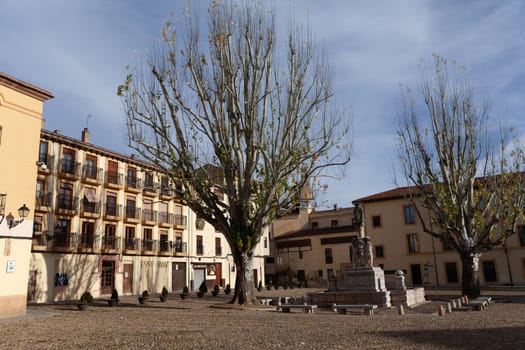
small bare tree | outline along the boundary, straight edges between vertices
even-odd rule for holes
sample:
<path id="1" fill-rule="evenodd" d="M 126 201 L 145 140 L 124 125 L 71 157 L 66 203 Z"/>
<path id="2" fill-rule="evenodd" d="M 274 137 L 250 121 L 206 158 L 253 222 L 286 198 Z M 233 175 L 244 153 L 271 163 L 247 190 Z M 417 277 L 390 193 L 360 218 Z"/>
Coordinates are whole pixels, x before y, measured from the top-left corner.
<path id="1" fill-rule="evenodd" d="M 420 91 L 424 106 L 418 105 L 410 92 L 405 96 L 399 133 L 399 152 L 402 169 L 409 185 L 413 187 L 412 199 L 424 231 L 453 247 L 459 254 L 462 264 L 462 293 L 472 297 L 480 296 L 478 264 L 482 253 L 504 243 L 507 237 L 515 232 L 517 222 L 522 218 L 525 199 L 522 169 L 524 162 L 523 152 L 517 143 L 509 143 L 511 132 L 500 128 L 498 134 L 490 131 L 488 104 L 477 105 L 470 83 L 466 78 L 464 69 L 453 65 L 453 70 L 449 71 L 450 64 L 442 57 L 434 55 L 434 74 L 423 76 Z"/>
<path id="2" fill-rule="evenodd" d="M 330 110 L 333 74 L 327 63 L 316 52 L 310 33 L 291 28 L 284 42 L 276 39 L 274 13 L 260 4 L 211 3 L 207 39 L 203 40 L 193 16 L 185 16 L 182 36 L 171 22 L 163 29 L 163 42 L 143 62 L 131 68 L 125 82 L 117 89 L 124 102 L 130 145 L 146 159 L 158 165 L 176 182 L 182 182 L 184 202 L 200 217 L 222 232 L 231 249 L 236 267 L 236 285 L 232 303 L 246 304 L 255 300 L 251 266 L 253 252 L 270 220 L 282 210 L 295 207 L 301 189 L 308 180 L 325 173 L 326 168 L 346 165 L 350 159 L 350 150 L 346 142 L 348 131 L 343 115 Z M 214 192 L 217 186 L 225 195 L 223 199 Z"/>

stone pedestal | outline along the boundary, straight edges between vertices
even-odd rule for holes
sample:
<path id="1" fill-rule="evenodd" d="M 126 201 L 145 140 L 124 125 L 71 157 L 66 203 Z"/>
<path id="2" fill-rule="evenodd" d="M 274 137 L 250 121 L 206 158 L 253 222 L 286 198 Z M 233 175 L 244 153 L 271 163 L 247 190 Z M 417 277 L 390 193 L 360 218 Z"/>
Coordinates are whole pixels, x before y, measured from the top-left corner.
<path id="1" fill-rule="evenodd" d="M 384 272 L 381 268 L 377 267 L 358 267 L 356 268 L 351 268 L 345 271 L 343 275 L 343 285 L 341 290 L 348 291 L 386 291 Z"/>

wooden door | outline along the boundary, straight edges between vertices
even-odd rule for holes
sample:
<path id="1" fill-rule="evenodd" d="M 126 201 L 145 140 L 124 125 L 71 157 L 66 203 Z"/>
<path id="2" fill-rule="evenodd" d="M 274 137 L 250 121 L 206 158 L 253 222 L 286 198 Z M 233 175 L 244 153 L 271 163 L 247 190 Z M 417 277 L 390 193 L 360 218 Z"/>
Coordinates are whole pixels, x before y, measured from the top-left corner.
<path id="1" fill-rule="evenodd" d="M 112 260 L 102 260 L 101 287 L 101 294 L 111 294 L 114 287 L 115 262 Z"/>
<path id="2" fill-rule="evenodd" d="M 258 288 L 258 271 L 257 269 L 253 269 L 253 281 L 255 288 Z"/>
<path id="3" fill-rule="evenodd" d="M 124 264 L 123 267 L 124 274 L 123 279 L 123 293 L 132 293 L 133 281 L 133 264 Z"/>
<path id="4" fill-rule="evenodd" d="M 172 262 L 172 291 L 178 290 L 182 290 L 186 285 L 186 263 L 184 262 Z"/>
<path id="5" fill-rule="evenodd" d="M 222 279 L 222 264 L 220 263 L 216 263 L 215 265 L 216 279 L 215 284 L 224 287 Z"/>

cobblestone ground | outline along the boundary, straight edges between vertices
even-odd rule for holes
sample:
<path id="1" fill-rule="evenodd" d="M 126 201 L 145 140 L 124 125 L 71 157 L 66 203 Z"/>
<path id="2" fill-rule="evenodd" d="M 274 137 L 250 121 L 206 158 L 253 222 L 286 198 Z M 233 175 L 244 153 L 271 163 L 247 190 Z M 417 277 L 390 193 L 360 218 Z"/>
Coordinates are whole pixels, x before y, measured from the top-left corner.
<path id="1" fill-rule="evenodd" d="M 0 319 L 0 349 L 525 349 L 525 298 L 509 298 L 500 296 L 484 311 L 459 311 L 439 317 L 436 308 L 447 298 L 442 296 L 414 309 L 405 309 L 405 315 L 399 315 L 396 308 L 380 309 L 371 317 L 357 314 L 339 315 L 325 309 L 318 309 L 313 315 L 294 310 L 288 314 L 276 311 L 274 306 L 240 308 L 226 305 L 227 297 L 223 295 L 216 297 L 207 294 L 202 300 L 193 295 L 183 301 L 173 294 L 164 304 L 155 295 L 144 305 L 139 305 L 136 297 L 122 297 L 118 307 L 108 307 L 106 300 L 98 300 L 85 311 L 78 311 L 75 304 L 29 305 L 28 316 L 16 319 Z M 309 290 L 303 289 L 275 291 L 261 291 L 258 296 L 274 297 L 280 295 L 301 297 Z"/>

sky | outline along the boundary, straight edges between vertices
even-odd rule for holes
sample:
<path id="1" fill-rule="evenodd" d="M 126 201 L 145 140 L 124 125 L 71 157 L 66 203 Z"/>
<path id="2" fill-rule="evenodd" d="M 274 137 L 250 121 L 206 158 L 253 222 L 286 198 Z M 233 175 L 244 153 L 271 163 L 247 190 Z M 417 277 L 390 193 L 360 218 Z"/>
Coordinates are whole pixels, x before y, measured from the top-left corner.
<path id="1" fill-rule="evenodd" d="M 419 62 L 431 62 L 434 52 L 465 67 L 477 94 L 490 100 L 492 118 L 514 128 L 519 137 L 525 134 L 525 1 L 517 0 L 434 0 L 361 0 L 273 0 L 278 22 L 284 23 L 291 17 L 296 22 L 310 25 L 314 38 L 322 48 L 335 73 L 334 103 L 348 111 L 351 124 L 353 156 L 343 178 L 329 181 L 327 191 L 316 198 L 318 208 L 349 207 L 356 199 L 396 187 L 399 180 L 396 132 L 398 125 L 402 88 L 416 88 L 420 78 Z M 82 129 L 88 127 L 91 133 L 91 143 L 125 154 L 131 154 L 126 142 L 122 102 L 115 92 L 126 76 L 126 67 L 160 39 L 163 25 L 187 4 L 186 0 L 1 0 L 0 5 L 0 71 L 49 91 L 55 96 L 43 105 L 47 130 L 57 130 L 70 137 L 80 138 Z M 190 4 L 206 21 L 207 9 L 211 1 L 193 0 Z"/>

